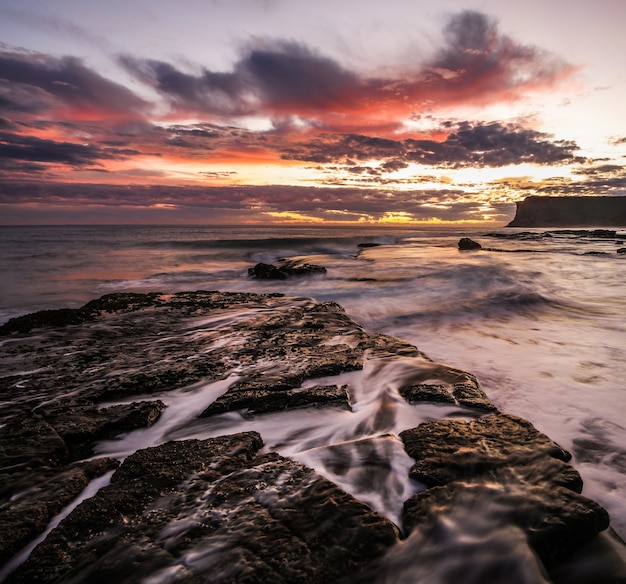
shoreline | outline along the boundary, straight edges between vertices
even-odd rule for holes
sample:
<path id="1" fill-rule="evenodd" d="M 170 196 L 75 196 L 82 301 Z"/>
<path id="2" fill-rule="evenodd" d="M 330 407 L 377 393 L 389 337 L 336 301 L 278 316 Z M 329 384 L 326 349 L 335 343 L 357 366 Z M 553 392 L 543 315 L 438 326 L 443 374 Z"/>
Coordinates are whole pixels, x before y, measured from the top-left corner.
<path id="1" fill-rule="evenodd" d="M 499 413 L 471 374 L 432 361 L 413 346 L 400 339 L 369 333 L 347 316 L 338 304 L 272 294 L 200 292 L 167 294 L 116 294 L 103 297 L 74 312 L 47 312 L 12 322 L 0 348 L 4 362 L 23 372 L 14 390 L 8 421 L 32 435 L 33 415 L 23 411 L 36 405 L 37 433 L 46 443 L 33 446 L 36 456 L 16 464 L 29 465 L 41 458 L 44 444 L 48 468 L 87 475 L 75 466 L 102 440 L 110 442 L 120 430 L 144 436 L 168 422 L 168 412 L 176 409 L 167 394 L 188 391 L 181 412 L 196 411 L 186 423 L 179 418 L 153 445 L 149 440 L 129 460 L 142 453 L 160 456 L 168 433 L 175 429 L 180 437 L 186 424 L 191 428 L 189 436 L 199 436 L 206 421 L 217 420 L 222 437 L 232 428 L 277 416 L 290 416 L 302 433 L 310 416 L 323 425 L 336 423 L 338 429 L 324 435 L 310 434 L 304 452 L 317 448 L 323 455 L 321 469 L 333 469 L 338 478 L 369 467 L 351 466 L 363 446 L 378 462 L 370 469 L 390 467 L 404 459 L 413 460 L 412 479 L 402 479 L 415 490 L 415 480 L 425 483 L 411 494 L 405 487 L 398 503 L 404 503 L 404 527 L 357 503 L 359 517 L 367 524 L 377 517 L 377 556 L 388 558 L 402 539 L 397 527 L 432 538 L 439 519 L 429 513 L 431 499 L 439 507 L 450 495 L 449 512 L 457 513 L 452 501 L 465 497 L 491 500 L 501 509 L 500 524 L 525 529 L 513 511 L 521 506 L 540 522 L 554 513 L 567 527 L 561 535 L 549 531 L 543 536 L 548 548 L 530 544 L 543 560 L 537 569 L 566 570 L 567 558 L 586 540 L 595 541 L 592 557 L 612 557 L 607 569 L 619 572 L 622 568 L 606 535 L 608 516 L 600 506 L 576 493 L 582 486 L 578 473 L 565 462 L 570 455 L 524 420 Z M 274 468 L 299 475 L 306 467 L 286 456 L 260 460 L 254 450 L 247 450 L 245 468 Z M 51 539 L 7 581 L 19 581 L 48 563 L 58 545 Z M 408 446 L 425 432 L 459 433 L 459 447 L 469 456 L 461 466 L 448 437 L 418 448 Z M 369 556 L 357 558 L 345 543 L 340 546 L 352 569 L 341 577 L 355 578 L 372 570 Z M 224 391 L 238 397 L 227 414 L 203 413 L 208 405 L 218 403 Z M 261 431 L 254 440 L 268 453 L 295 438 L 266 436 Z M 425 409 L 425 420 L 397 432 L 394 423 Z M 333 386 L 330 381 L 348 378 L 347 393 L 318 390 Z M 292 397 L 276 400 L 277 395 L 300 397 L 308 391 L 310 402 L 293 401 L 295 410 L 284 410 Z M 106 487 L 92 505 L 110 505 L 113 490 Z M 78 562 L 89 536 L 86 532 L 72 545 Z M 264 501 L 279 485 L 270 482 L 253 496 Z M 89 522 L 80 523 L 74 511 L 67 521 L 82 532 Z M 29 338 L 27 330 L 46 323 L 54 326 Z M 566 532 L 571 538 L 566 550 L 556 549 L 550 542 L 562 542 Z M 273 413 L 255 414 L 250 411 L 264 401 Z M 222 524 L 219 546 L 234 535 Z M 170 559 L 174 566 L 190 550 L 189 546 Z M 374 482 L 398 479 L 385 470 Z M 364 443 L 355 450 L 345 449 L 357 436 Z M 230 544 L 229 553 L 240 554 L 242 543 Z M 21 492 L 31 480 L 27 471 L 21 478 Z M 116 459 L 100 458 L 108 472 Z M 488 435 L 494 450 L 481 450 Z M 179 437 L 183 449 L 197 443 Z M 328 481 L 323 472 L 306 479 Z M 331 479 L 322 489 L 337 493 Z M 304 494 L 301 489 L 271 501 Z M 24 402 L 24 393 L 30 386 L 32 402 Z M 231 514 L 246 509 L 232 502 Z M 100 407 L 121 400 L 128 405 Z M 4 378 L 5 396 L 12 379 Z M 323 508 L 328 504 L 317 500 L 314 506 Z M 303 512 L 314 503 L 303 501 Z M 146 472 L 143 462 L 134 472 Z M 59 317 L 67 319 L 67 326 L 60 326 Z M 271 560 L 261 554 L 263 567 Z M 55 483 L 53 472 L 45 484 Z M 125 471 L 125 461 L 114 474 Z M 154 539 L 151 548 L 160 557 Z M 151 529 L 137 526 L 136 533 Z M 66 397 L 57 394 L 60 384 Z M 600 540 L 593 534 L 605 532 Z"/>

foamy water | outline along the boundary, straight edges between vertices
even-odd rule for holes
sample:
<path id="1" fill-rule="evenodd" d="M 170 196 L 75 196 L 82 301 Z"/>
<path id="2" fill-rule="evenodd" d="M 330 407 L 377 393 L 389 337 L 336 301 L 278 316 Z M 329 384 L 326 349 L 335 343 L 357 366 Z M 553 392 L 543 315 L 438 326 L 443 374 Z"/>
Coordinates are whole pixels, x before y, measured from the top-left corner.
<path id="1" fill-rule="evenodd" d="M 623 381 L 626 358 L 626 293 L 621 274 L 626 256 L 617 255 L 615 241 L 584 239 L 565 234 L 537 241 L 512 241 L 483 236 L 487 230 L 425 231 L 406 229 L 336 229 L 306 228 L 286 230 L 184 227 L 49 227 L 45 228 L 0 228 L 1 320 L 38 309 L 76 306 L 111 291 L 174 291 L 204 289 L 230 291 L 276 292 L 338 302 L 369 331 L 394 335 L 410 341 L 431 358 L 476 375 L 492 401 L 503 411 L 522 416 L 574 454 L 573 463 L 585 479 L 584 493 L 609 509 L 614 529 L 626 537 L 626 392 Z M 412 407 L 399 400 L 395 388 L 402 369 L 413 365 L 393 360 L 388 363 L 369 363 L 364 370 L 324 381 L 348 383 L 353 391 L 353 411 L 303 410 L 245 418 L 235 413 L 199 420 L 194 416 L 225 390 L 234 378 L 161 396 L 169 407 L 155 427 L 100 445 L 101 451 L 123 457 L 137 448 L 174 438 L 202 437 L 253 429 L 260 432 L 268 448 L 306 463 L 397 522 L 402 501 L 419 487 L 405 478 L 410 462 L 397 438 L 398 432 L 426 420 L 456 413 L 439 406 Z M 260 282 L 247 278 L 247 268 L 259 261 L 273 262 L 288 257 L 325 265 L 328 274 L 281 282 Z M 492 250 L 460 253 L 455 245 L 461 236 L 470 236 Z M 378 247 L 358 248 L 362 242 L 379 243 Z M 609 255 L 584 255 L 588 250 Z"/>

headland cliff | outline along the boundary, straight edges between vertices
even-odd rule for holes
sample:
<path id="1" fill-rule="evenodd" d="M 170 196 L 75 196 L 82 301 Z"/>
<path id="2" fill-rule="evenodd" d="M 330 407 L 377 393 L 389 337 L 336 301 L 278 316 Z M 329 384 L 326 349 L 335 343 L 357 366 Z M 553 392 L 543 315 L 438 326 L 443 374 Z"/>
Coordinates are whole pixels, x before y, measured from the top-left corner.
<path id="1" fill-rule="evenodd" d="M 599 226 L 626 226 L 626 196 L 595 196 L 573 197 L 553 197 L 531 196 L 517 203 L 516 216 L 506 227 L 566 227 Z"/>

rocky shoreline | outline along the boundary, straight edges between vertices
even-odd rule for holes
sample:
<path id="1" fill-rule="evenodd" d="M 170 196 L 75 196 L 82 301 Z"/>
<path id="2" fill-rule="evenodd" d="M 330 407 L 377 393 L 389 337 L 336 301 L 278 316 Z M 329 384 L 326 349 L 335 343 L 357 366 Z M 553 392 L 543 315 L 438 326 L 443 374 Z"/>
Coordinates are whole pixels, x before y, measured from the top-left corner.
<path id="1" fill-rule="evenodd" d="M 13 319 L 0 328 L 0 461 L 0 566 L 5 566 L 0 578 L 7 582 L 386 582 L 409 569 L 426 580 L 425 561 L 443 582 L 530 581 L 514 576 L 513 560 L 498 553 L 490 560 L 448 548 L 442 530 L 455 522 L 455 537 L 461 539 L 488 516 L 487 534 L 508 534 L 503 540 L 536 582 L 626 582 L 625 546 L 610 529 L 608 513 L 582 494 L 582 481 L 565 450 L 520 418 L 499 412 L 471 374 L 432 361 L 413 346 L 399 339 L 366 332 L 336 304 L 272 294 L 192 292 L 107 295 L 78 309 L 45 311 Z M 340 477 L 351 472 L 359 439 L 398 442 L 414 462 L 409 474 L 415 486 L 397 523 L 338 486 L 321 472 L 278 452 L 259 431 L 228 432 L 229 420 L 304 411 L 352 413 L 355 392 L 348 377 L 367 368 L 375 370 L 392 363 L 401 371 L 381 393 L 380 408 L 358 423 L 359 434 L 335 446 L 313 441 L 306 448 L 328 454 L 322 467 Z M 215 436 L 177 439 L 177 428 L 169 419 L 173 392 L 184 404 L 193 426 L 218 419 L 225 432 Z M 97 478 L 111 474 L 110 482 L 68 514 L 18 567 L 13 557 L 47 529 L 48 523 Z M 393 435 L 391 421 L 400 402 L 408 408 L 429 407 L 429 420 Z M 101 454 L 101 444 L 154 430 L 149 445 L 114 457 Z M 371 454 L 358 470 L 372 490 L 393 464 L 383 456 Z M 194 396 L 205 386 L 212 392 L 201 400 Z M 408 553 L 420 559 L 419 566 L 405 560 Z"/>

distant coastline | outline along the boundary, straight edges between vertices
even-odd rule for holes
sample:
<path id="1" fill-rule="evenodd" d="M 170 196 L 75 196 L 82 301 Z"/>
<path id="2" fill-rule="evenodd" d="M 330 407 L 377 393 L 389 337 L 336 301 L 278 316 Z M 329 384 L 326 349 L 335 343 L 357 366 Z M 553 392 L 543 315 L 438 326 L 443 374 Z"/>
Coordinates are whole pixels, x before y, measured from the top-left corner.
<path id="1" fill-rule="evenodd" d="M 552 197 L 532 196 L 517 203 L 516 216 L 506 227 L 615 227 L 626 226 L 626 196 L 614 196 Z"/>

